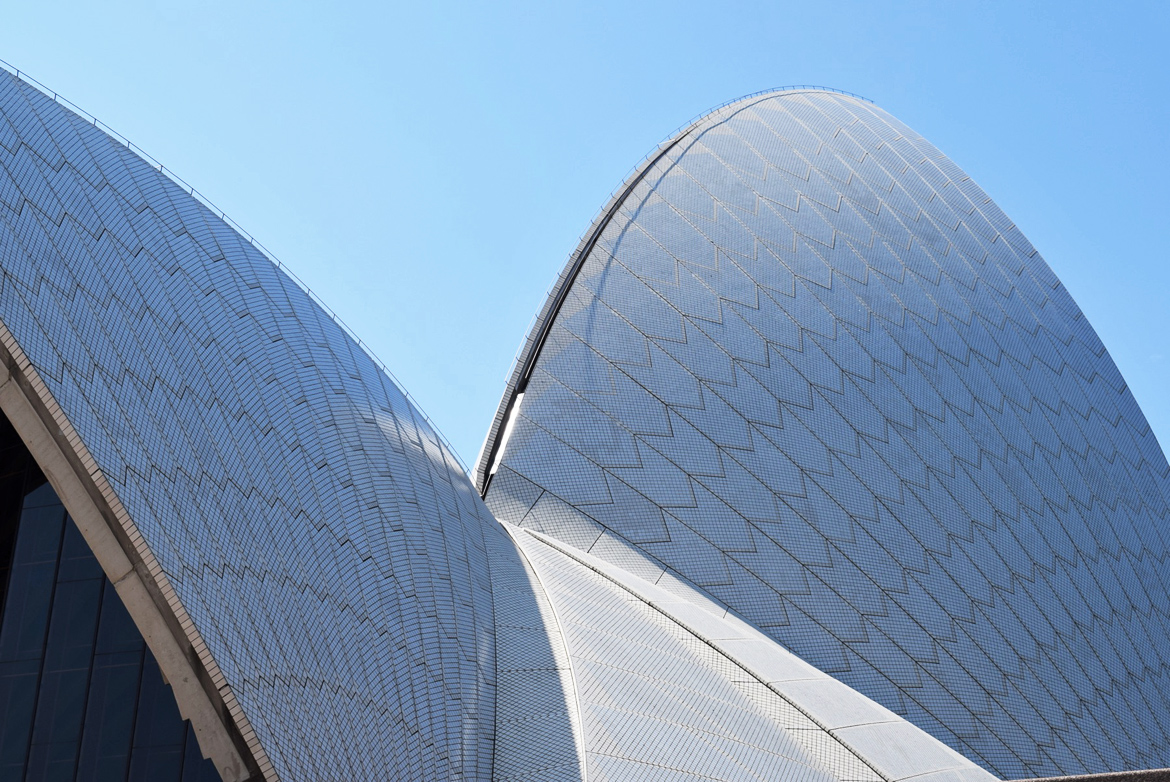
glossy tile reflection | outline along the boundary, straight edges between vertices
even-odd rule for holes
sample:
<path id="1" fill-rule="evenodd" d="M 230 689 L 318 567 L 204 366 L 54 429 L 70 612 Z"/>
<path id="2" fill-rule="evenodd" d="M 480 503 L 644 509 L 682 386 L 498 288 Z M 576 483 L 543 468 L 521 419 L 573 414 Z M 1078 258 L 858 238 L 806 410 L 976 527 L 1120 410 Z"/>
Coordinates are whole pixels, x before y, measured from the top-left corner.
<path id="1" fill-rule="evenodd" d="M 961 170 L 910 129 L 865 100 L 824 91 L 795 90 L 744 99 L 697 121 L 629 182 L 629 193 L 609 205 L 564 271 L 529 340 L 503 401 L 477 475 L 489 506 L 500 518 L 553 536 L 648 578 L 685 584 L 729 607 L 789 649 L 897 712 L 987 768 L 1010 778 L 1170 766 L 1170 578 L 1166 571 L 1170 488 L 1166 459 L 1107 352 L 1067 292 L 1017 228 Z M 512 434 L 501 454 L 491 449 L 508 418 Z"/>
<path id="2" fill-rule="evenodd" d="M 517 367 L 477 472 L 486 503 L 442 437 L 376 359 L 279 264 L 164 169 L 17 73 L 0 73 L 0 410 L 11 425 L 0 439 L 0 778 L 328 782 L 348 780 L 726 780 L 730 782 L 992 782 L 993 778 L 1168 765 L 1167 464 L 1114 366 L 1070 297 L 1008 219 L 938 151 L 868 102 L 818 89 L 755 95 L 712 113 L 658 150 L 599 220 L 561 277 Z"/>

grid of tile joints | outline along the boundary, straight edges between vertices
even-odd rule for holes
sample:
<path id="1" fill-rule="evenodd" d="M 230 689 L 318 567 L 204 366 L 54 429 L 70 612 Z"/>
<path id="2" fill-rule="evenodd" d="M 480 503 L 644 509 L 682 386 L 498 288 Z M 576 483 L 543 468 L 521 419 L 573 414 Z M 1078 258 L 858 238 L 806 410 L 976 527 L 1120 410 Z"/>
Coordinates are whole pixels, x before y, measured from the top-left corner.
<path id="1" fill-rule="evenodd" d="M 545 546 L 527 546 L 528 553 L 555 601 L 569 645 L 586 743 L 586 779 L 595 780 L 643 779 L 669 771 L 675 779 L 757 780 L 798 778 L 826 782 L 836 779 L 879 782 L 879 777 L 853 757 L 853 774 L 833 775 L 825 766 L 829 753 L 810 753 L 792 733 L 800 714 L 785 712 L 775 695 L 771 704 L 751 687 L 748 677 L 700 641 L 643 603 L 623 598 L 620 588 Z"/>
<path id="2" fill-rule="evenodd" d="M 486 499 L 497 517 L 530 526 L 642 573 L 699 587 L 814 664 L 864 692 L 1000 775 L 1014 777 L 1166 766 L 1170 755 L 1170 601 L 1166 579 L 1167 463 L 1120 375 L 1083 315 L 1030 244 L 974 183 L 928 143 L 876 107 L 839 95 L 804 93 L 754 98 L 718 112 L 659 160 L 619 205 L 555 315 Z"/>
<path id="3" fill-rule="evenodd" d="M 983 782 L 994 778 L 956 752 L 786 652 L 757 631 L 669 593 L 575 549 L 520 531 L 515 535 L 554 604 L 570 662 L 585 749 L 586 779 L 842 780 L 876 782 L 939 774 L 956 781 Z M 880 747 L 893 736 L 905 758 L 894 760 Z M 835 731 L 810 713 L 851 727 Z M 784 689 L 797 693 L 796 699 L 784 696 Z"/>
<path id="4" fill-rule="evenodd" d="M 280 778 L 484 778 L 489 776 L 494 702 L 493 611 L 483 534 L 496 526 L 448 450 L 400 391 L 310 298 L 249 244 L 161 173 L 90 124 L 6 73 L 0 91 L 0 318 L 31 362 L 133 521 L 242 707 Z"/>
<path id="5" fill-rule="evenodd" d="M 495 664 L 497 681 L 492 779 L 496 782 L 569 782 L 586 779 L 583 765 L 585 756 L 579 711 L 575 706 L 575 690 L 567 646 L 553 603 L 526 556 L 517 556 L 518 548 L 500 526 L 500 534 L 487 537 L 495 613 L 496 649 Z"/>
<path id="6" fill-rule="evenodd" d="M 913 778 L 922 782 L 986 782 L 995 778 L 969 760 L 886 709 L 786 651 L 762 633 L 699 595 L 681 596 L 575 548 L 529 530 L 512 533 L 555 600 L 564 623 L 570 666 L 590 666 L 594 687 L 582 686 L 577 699 L 621 711 L 620 719 L 594 719 L 594 729 L 604 733 L 599 742 L 623 732 L 629 735 L 614 742 L 617 747 L 650 733 L 698 734 L 667 762 L 693 773 L 710 763 L 711 735 L 751 745 L 750 749 L 726 753 L 737 763 L 755 757 L 763 761 L 728 774 L 724 768 L 719 778 L 766 776 L 898 781 Z M 625 757 L 617 767 L 662 766 L 652 758 L 669 739 Z M 769 727 L 753 731 L 749 724 L 760 717 Z M 694 717 L 679 709 L 680 702 L 696 708 Z M 623 679 L 633 676 L 639 686 L 624 686 Z M 583 672 L 576 680 L 586 684 L 590 676 Z M 607 652 L 616 643 L 630 648 Z M 669 705 L 649 708 L 659 698 Z M 654 695 L 639 697 L 647 685 Z"/>

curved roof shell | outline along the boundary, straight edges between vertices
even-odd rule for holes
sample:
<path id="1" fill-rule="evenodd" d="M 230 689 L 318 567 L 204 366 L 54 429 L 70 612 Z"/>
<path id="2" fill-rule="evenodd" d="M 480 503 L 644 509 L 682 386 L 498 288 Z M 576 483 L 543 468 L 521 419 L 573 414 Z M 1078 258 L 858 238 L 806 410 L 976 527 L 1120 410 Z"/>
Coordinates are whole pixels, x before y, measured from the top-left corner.
<path id="1" fill-rule="evenodd" d="M 333 319 L 267 257 L 163 173 L 81 117 L 9 74 L 0 74 L 0 325 L 6 364 L 24 391 L 24 402 L 7 383 L 4 412 L 37 423 L 56 441 L 31 449 L 41 463 L 55 446 L 67 460 L 46 470 L 159 659 L 182 707 L 225 778 L 342 779 L 482 779 L 490 776 L 495 696 L 494 615 L 485 536 L 503 535 L 445 445 L 397 386 Z"/>
<path id="2" fill-rule="evenodd" d="M 884 111 L 856 97 L 816 90 L 788 90 L 742 99 L 700 119 L 657 150 L 606 207 L 565 268 L 523 349 L 476 469 L 479 486 L 497 517 L 557 538 L 658 583 L 700 590 L 811 663 L 865 693 L 997 774 L 1010 778 L 1170 766 L 1170 578 L 1166 568 L 1170 467 L 1101 341 L 1043 259 L 982 190 L 938 150 Z"/>
<path id="3" fill-rule="evenodd" d="M 0 408 L 24 439 L 145 637 L 200 743 L 225 780 L 701 778 L 987 782 L 987 772 L 693 594 L 681 599 L 606 562 L 494 520 L 447 447 L 401 390 L 324 309 L 254 246 L 165 174 L 86 120 L 12 75 L 0 75 Z M 45 717 L 73 718 L 59 706 Z"/>

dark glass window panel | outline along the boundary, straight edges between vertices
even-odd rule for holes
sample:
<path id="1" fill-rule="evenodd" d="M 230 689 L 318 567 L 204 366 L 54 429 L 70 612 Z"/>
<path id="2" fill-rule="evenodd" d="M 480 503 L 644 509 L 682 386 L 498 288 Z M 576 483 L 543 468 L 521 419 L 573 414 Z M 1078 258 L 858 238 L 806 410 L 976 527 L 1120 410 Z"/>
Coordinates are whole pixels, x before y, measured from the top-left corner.
<path id="1" fill-rule="evenodd" d="M 49 620 L 56 566 L 55 562 L 13 566 L 9 580 L 9 588 L 4 607 L 3 626 L 0 630 L 0 662 L 41 658 L 43 651 Z"/>
<path id="2" fill-rule="evenodd" d="M 0 722 L 0 780 L 20 779 L 28 750 L 36 704 L 40 665 L 40 659 L 0 663 L 0 711 L 4 718 Z"/>
<path id="3" fill-rule="evenodd" d="M 44 483 L 34 486 L 26 484 L 26 493 L 24 497 L 23 504 L 25 511 L 34 508 L 50 507 L 60 509 L 64 508 L 50 484 Z"/>
<path id="4" fill-rule="evenodd" d="M 78 778 L 98 781 L 111 780 L 124 781 L 128 772 L 131 751 L 130 738 L 133 733 L 142 665 L 142 651 L 95 655 L 90 687 L 90 693 L 85 716 L 85 725 L 78 768 Z"/>
<path id="5" fill-rule="evenodd" d="M 95 640 L 102 588 L 104 579 L 90 579 L 83 581 L 67 581 L 58 583 L 54 595 L 52 615 L 45 655 L 45 672 L 83 669 L 87 671 L 91 664 Z"/>
<path id="6" fill-rule="evenodd" d="M 179 718 L 177 706 L 169 687 L 164 681 L 153 656 L 147 653 L 142 673 L 133 751 L 131 757 L 130 780 L 146 782 L 157 779 L 180 780 L 184 763 L 184 745 L 188 726 Z"/>
<path id="7" fill-rule="evenodd" d="M 185 726 L 179 715 L 177 705 L 168 685 L 164 681 L 157 664 L 152 655 L 148 655 L 144 663 L 139 694 L 138 715 L 134 736 L 135 754 L 140 748 L 155 747 L 182 747 L 185 734 Z"/>
<path id="8" fill-rule="evenodd" d="M 203 758 L 192 726 L 188 722 L 185 743 L 183 774 L 181 782 L 221 782 L 221 778 L 211 761 Z"/>
<path id="9" fill-rule="evenodd" d="M 66 524 L 61 550 L 60 564 L 57 578 L 59 582 L 89 579 L 105 580 L 104 573 L 89 547 L 82 536 L 75 523 Z"/>
<path id="10" fill-rule="evenodd" d="M 40 657 L 45 642 L 53 596 L 57 564 L 65 522 L 65 513 L 48 483 L 44 484 L 24 497 L 19 526 L 16 536 L 0 633 L 0 662 Z"/>
<path id="11" fill-rule="evenodd" d="M 124 605 L 117 595 L 112 585 L 107 581 L 104 588 L 97 640 L 95 653 L 99 655 L 120 652 L 134 652 L 141 653 L 145 646 L 143 639 Z"/>
<path id="12" fill-rule="evenodd" d="M 0 588 L 0 714 L 0 780 L 76 780 L 120 782 L 131 779 L 171 782 L 220 779 L 211 762 L 202 759 L 188 723 L 180 718 L 171 690 L 164 681 L 137 628 L 79 532 L 8 422 L 0 415 Z"/>
<path id="13" fill-rule="evenodd" d="M 130 782 L 156 782 L 160 780 L 174 780 L 180 782 L 183 766 L 183 746 L 170 745 L 166 746 L 135 747 L 132 757 L 129 778 Z"/>
<path id="14" fill-rule="evenodd" d="M 88 580 L 59 582 L 54 594 L 52 617 L 45 652 L 28 772 L 30 778 L 59 778 L 63 774 L 72 774 L 79 750 L 88 693 L 102 584 L 101 579 Z"/>
<path id="15" fill-rule="evenodd" d="M 59 554 L 64 525 L 65 513 L 63 508 L 58 502 L 34 504 L 45 489 L 52 491 L 47 484 L 26 497 L 21 516 L 21 523 L 16 542 L 13 565 L 55 562 Z"/>
<path id="16" fill-rule="evenodd" d="M 63 744 L 33 744 L 30 750 L 25 778 L 26 782 L 72 782 L 75 778 L 75 755 L 76 745 L 72 743 Z"/>

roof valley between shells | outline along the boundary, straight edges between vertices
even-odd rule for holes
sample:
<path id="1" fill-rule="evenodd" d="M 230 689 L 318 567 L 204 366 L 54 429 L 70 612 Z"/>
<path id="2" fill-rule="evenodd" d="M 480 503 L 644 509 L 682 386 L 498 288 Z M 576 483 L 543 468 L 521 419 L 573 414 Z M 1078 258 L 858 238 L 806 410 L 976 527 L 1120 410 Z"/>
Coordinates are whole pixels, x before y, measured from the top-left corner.
<path id="1" fill-rule="evenodd" d="M 565 268 L 518 361 L 471 482 L 448 446 L 404 392 L 329 313 L 256 246 L 156 166 L 53 98 L 11 73 L 0 79 L 0 405 L 145 639 L 202 751 L 224 779 L 624 779 L 985 780 L 1146 769 L 1167 766 L 1167 462 L 1107 352 L 1045 262 L 979 188 L 937 150 L 869 101 L 808 87 L 749 96 L 704 116 L 662 145 L 612 199 Z M 52 749 L 31 728 L 15 758 L 65 757 L 79 779 L 95 722 L 86 717 Z M 0 683 L 18 661 L 4 658 L 12 615 L 0 617 Z M 11 760 L 6 775 L 33 774 L 29 760 Z M 51 630 L 36 659 L 56 659 Z M 28 525 L 10 530 L 19 558 Z M 28 701 L 55 684 L 33 678 Z"/>

